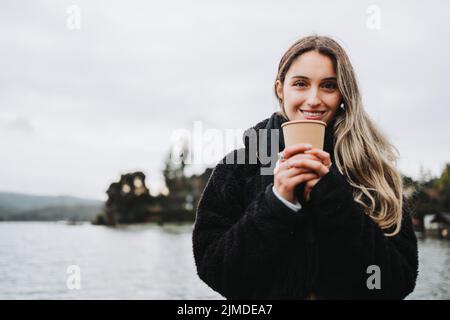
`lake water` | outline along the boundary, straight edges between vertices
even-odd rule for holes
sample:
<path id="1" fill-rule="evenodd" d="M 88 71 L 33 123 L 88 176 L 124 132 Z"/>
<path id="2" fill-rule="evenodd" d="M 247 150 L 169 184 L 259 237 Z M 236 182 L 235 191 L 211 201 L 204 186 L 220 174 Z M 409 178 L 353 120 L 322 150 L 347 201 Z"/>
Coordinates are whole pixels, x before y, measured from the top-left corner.
<path id="1" fill-rule="evenodd" d="M 134 225 L 117 229 L 87 224 L 71 226 L 61 223 L 35 222 L 2 222 L 0 226 L 0 299 L 224 299 L 200 280 L 196 273 L 192 251 L 191 239 L 192 225 Z M 450 242 L 433 239 L 419 240 L 420 273 L 415 292 L 407 299 L 450 299 Z M 81 287 L 77 289 L 68 289 L 67 279 L 73 279 L 73 274 L 67 273 L 68 266 L 79 266 Z"/>

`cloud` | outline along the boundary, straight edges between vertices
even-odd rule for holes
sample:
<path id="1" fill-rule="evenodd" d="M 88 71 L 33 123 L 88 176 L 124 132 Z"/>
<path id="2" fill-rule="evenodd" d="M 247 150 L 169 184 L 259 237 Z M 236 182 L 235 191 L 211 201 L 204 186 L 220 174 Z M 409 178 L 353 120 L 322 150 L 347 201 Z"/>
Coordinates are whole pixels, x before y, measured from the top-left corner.
<path id="1" fill-rule="evenodd" d="M 25 2 L 5 1 L 0 6 L 0 20 L 6 28 L 0 28 L 2 58 L 0 62 L 0 119 L 2 139 L 1 149 L 0 189 L 55 194 L 66 193 L 103 199 L 106 186 L 126 170 L 143 169 L 151 178 L 150 185 L 159 185 L 163 159 L 169 148 L 167 137 L 177 128 L 192 128 L 194 120 L 203 120 L 207 126 L 223 129 L 246 129 L 278 110 L 272 87 L 278 63 L 283 53 L 297 38 L 314 32 L 334 37 L 343 45 L 350 55 L 360 82 L 367 111 L 402 153 L 400 169 L 409 175 L 417 175 L 421 164 L 436 175 L 450 158 L 448 149 L 450 134 L 446 128 L 450 113 L 447 105 L 450 98 L 446 85 L 450 65 L 445 55 L 449 48 L 446 31 L 450 23 L 446 17 L 450 4 L 432 0 L 425 6 L 419 1 L 405 3 L 376 1 L 381 10 L 381 30 L 371 30 L 366 27 L 367 8 L 373 2 L 323 1 L 319 3 L 292 1 L 194 1 L 107 1 L 29 1 Z M 66 8 L 73 3 L 81 8 L 81 30 L 71 30 L 66 27 Z"/>
<path id="2" fill-rule="evenodd" d="M 35 133 L 35 129 L 29 118 L 25 117 L 18 116 L 14 118 L 9 120 L 4 119 L 0 120 L 0 127 L 1 125 L 3 131 L 8 132 L 12 131 L 13 132 L 19 132 L 25 134 L 31 134 Z"/>

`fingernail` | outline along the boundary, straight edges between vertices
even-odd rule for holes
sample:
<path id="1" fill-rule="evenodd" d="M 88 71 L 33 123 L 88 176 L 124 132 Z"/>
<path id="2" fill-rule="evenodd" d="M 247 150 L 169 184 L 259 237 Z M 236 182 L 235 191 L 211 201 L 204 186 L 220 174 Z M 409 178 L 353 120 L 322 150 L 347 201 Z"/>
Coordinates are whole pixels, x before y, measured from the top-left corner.
<path id="1" fill-rule="evenodd" d="M 312 148 L 312 145 L 310 144 L 306 144 L 307 149 L 308 148 Z"/>

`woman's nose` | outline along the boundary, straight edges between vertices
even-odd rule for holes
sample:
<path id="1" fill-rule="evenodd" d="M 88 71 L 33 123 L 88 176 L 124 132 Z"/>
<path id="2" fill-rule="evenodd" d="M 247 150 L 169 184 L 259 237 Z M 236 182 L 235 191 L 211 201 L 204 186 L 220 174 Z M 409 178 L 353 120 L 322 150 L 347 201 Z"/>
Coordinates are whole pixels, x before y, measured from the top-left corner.
<path id="1" fill-rule="evenodd" d="M 308 93 L 306 101 L 305 101 L 307 105 L 313 106 L 319 104 L 320 104 L 320 100 L 318 94 L 318 90 L 316 89 L 311 89 Z"/>

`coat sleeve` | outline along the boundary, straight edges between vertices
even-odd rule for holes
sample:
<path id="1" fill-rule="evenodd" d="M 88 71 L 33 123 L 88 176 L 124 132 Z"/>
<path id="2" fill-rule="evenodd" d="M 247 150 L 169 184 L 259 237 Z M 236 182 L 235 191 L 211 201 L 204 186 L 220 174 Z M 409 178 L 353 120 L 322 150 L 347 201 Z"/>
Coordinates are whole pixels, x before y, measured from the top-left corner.
<path id="1" fill-rule="evenodd" d="M 311 191 L 310 207 L 315 218 L 317 230 L 318 260 L 318 286 L 317 291 L 322 293 L 322 297 L 341 296 L 357 296 L 363 299 L 403 299 L 414 290 L 416 280 L 418 272 L 418 261 L 417 240 L 413 229 L 409 207 L 404 206 L 401 229 L 397 235 L 390 237 L 385 235 L 383 230 L 368 216 L 364 212 L 362 206 L 354 201 L 351 187 L 343 176 L 333 165 L 330 172 L 321 179 Z M 376 273 L 381 281 L 377 285 Z"/>
<path id="2" fill-rule="evenodd" d="M 294 235 L 295 222 L 302 219 L 302 211 L 294 212 L 283 204 L 272 192 L 272 184 L 270 184 L 255 197 L 245 209 L 243 199 L 245 188 L 249 188 L 243 180 L 241 171 L 242 165 L 219 164 L 214 169 L 202 194 L 197 208 L 196 219 L 192 236 L 194 257 L 199 277 L 213 289 L 229 299 L 241 299 L 250 297 L 257 284 L 267 280 L 262 277 L 265 273 L 270 272 L 270 266 L 274 264 L 281 248 L 291 241 Z"/>

